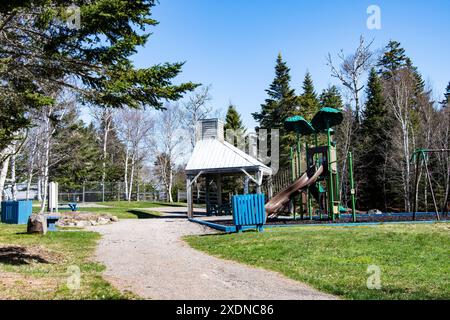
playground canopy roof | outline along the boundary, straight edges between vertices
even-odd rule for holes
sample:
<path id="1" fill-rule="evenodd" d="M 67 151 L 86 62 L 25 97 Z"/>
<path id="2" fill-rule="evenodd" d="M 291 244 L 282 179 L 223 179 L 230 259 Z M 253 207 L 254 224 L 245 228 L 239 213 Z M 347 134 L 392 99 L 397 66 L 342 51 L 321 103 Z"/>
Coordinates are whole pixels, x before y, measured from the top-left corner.
<path id="1" fill-rule="evenodd" d="M 343 120 L 343 116 L 342 112 L 336 109 L 328 107 L 325 107 L 318 111 L 316 115 L 314 117 L 311 122 L 314 128 L 319 132 L 340 124 Z"/>
<path id="2" fill-rule="evenodd" d="M 297 115 L 298 116 L 293 116 L 286 119 L 284 124 L 286 129 L 290 131 L 293 131 L 299 134 L 306 135 L 312 134 L 316 131 L 315 130 L 311 124 L 306 120 L 302 117 Z"/>
<path id="3" fill-rule="evenodd" d="M 206 139 L 197 141 L 191 157 L 185 169 L 187 175 L 195 175 L 200 173 L 204 174 L 213 173 L 223 174 L 242 173 L 242 169 L 248 172 L 261 172 L 266 175 L 272 175 L 272 170 L 271 169 L 256 159 L 229 143 L 228 142 L 216 139 Z"/>

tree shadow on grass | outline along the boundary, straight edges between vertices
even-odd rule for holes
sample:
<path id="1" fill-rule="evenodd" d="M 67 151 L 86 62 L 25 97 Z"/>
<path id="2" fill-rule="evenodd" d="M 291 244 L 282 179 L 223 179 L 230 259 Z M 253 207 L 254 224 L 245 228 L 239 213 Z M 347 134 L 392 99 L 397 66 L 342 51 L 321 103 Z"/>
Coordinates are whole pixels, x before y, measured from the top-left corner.
<path id="1" fill-rule="evenodd" d="M 33 262 L 42 263 L 52 263 L 46 259 L 39 254 L 35 253 L 29 252 L 27 248 L 18 246 L 6 246 L 4 247 L 0 247 L 0 264 L 19 265 L 27 265 Z"/>
<path id="2" fill-rule="evenodd" d="M 187 217 L 188 216 L 184 213 L 172 213 L 163 216 L 144 211 L 138 210 L 128 210 L 127 213 L 135 214 L 137 218 L 140 219 L 186 219 Z"/>

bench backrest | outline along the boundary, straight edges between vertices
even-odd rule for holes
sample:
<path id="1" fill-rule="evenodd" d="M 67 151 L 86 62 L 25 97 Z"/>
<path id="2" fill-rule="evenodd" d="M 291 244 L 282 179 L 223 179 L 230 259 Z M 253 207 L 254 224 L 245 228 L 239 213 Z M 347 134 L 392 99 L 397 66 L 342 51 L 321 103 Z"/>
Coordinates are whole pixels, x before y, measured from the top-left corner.
<path id="1" fill-rule="evenodd" d="M 266 222 L 265 201 L 265 194 L 250 194 L 248 195 L 237 195 L 232 197 L 233 218 L 235 226 L 243 226 L 262 225 Z"/>

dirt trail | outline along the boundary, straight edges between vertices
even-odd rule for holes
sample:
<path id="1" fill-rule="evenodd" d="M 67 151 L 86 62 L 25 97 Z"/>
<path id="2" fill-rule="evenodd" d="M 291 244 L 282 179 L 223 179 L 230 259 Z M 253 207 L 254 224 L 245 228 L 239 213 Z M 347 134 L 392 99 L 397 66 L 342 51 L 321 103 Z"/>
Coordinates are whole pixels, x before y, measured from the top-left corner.
<path id="1" fill-rule="evenodd" d="M 193 249 L 181 240 L 181 236 L 214 233 L 211 229 L 189 222 L 183 218 L 158 218 L 142 220 L 125 220 L 109 225 L 93 227 L 92 230 L 99 232 L 103 235 L 96 252 L 97 259 L 108 267 L 104 277 L 120 289 L 131 291 L 144 298 L 151 299 L 335 299 L 335 297 L 319 292 L 306 285 L 286 278 L 277 273 L 251 267 L 213 257 Z"/>

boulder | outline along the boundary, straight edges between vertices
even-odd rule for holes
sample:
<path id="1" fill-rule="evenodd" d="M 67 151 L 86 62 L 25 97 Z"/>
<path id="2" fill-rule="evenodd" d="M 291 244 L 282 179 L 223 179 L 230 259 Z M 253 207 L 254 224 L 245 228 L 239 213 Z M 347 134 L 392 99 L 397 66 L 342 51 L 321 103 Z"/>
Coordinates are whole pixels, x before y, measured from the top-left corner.
<path id="1" fill-rule="evenodd" d="M 75 226 L 78 227 L 83 227 L 81 228 L 88 226 L 90 226 L 91 225 L 89 221 L 76 221 Z"/>
<path id="2" fill-rule="evenodd" d="M 110 221 L 111 220 L 103 217 L 99 217 L 97 220 L 97 223 L 100 225 L 104 225 L 109 223 Z"/>
<path id="3" fill-rule="evenodd" d="M 116 216 L 111 216 L 110 219 L 112 222 L 118 222 L 119 220 L 120 219 Z"/>
<path id="4" fill-rule="evenodd" d="M 29 217 L 27 227 L 27 233 L 32 234 L 41 234 L 45 235 L 47 232 L 47 221 L 45 216 L 40 214 L 34 214 Z"/>

